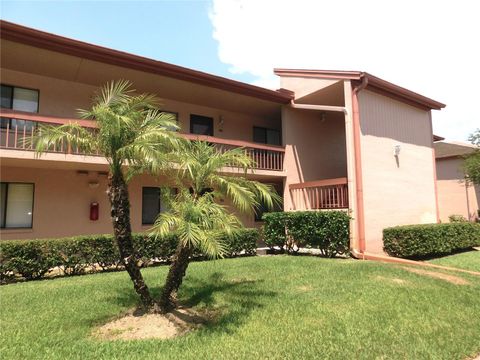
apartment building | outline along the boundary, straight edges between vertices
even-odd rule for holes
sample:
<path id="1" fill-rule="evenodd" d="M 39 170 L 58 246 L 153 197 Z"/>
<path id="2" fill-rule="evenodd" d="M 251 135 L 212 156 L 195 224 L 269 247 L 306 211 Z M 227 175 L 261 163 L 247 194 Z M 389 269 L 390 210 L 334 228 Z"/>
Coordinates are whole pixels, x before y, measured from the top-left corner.
<path id="1" fill-rule="evenodd" d="M 433 148 L 431 110 L 439 110 L 445 105 L 364 72 L 281 69 L 273 70 L 280 77 L 281 89 L 274 91 L 162 62 L 66 38 L 2 21 L 1 26 L 1 133 L 0 144 L 1 166 L 1 239 L 28 239 L 111 232 L 108 201 L 106 196 L 107 164 L 101 154 L 79 154 L 64 145 L 38 158 L 25 141 L 41 123 L 58 124 L 77 122 L 86 127 L 95 127 L 91 121 L 76 119 L 78 108 L 90 108 L 92 94 L 107 81 L 125 79 L 132 81 L 137 91 L 153 93 L 163 100 L 163 109 L 175 115 L 185 138 L 206 140 L 221 149 L 236 147 L 245 148 L 255 161 L 255 169 L 247 176 L 274 185 L 283 196 L 284 211 L 341 209 L 351 212 L 351 246 L 355 253 L 382 251 L 382 228 L 394 225 L 437 222 L 440 218 L 437 200 L 435 160 Z M 134 231 L 146 231 L 162 208 L 158 189 L 165 179 L 144 176 L 134 179 L 130 184 L 132 226 Z M 242 217 L 246 226 L 259 226 L 259 217 Z"/>

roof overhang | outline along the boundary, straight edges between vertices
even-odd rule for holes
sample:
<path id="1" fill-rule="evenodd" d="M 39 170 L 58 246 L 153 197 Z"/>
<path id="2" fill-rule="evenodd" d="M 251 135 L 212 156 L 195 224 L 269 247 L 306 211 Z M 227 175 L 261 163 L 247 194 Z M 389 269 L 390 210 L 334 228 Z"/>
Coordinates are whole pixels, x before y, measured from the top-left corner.
<path id="1" fill-rule="evenodd" d="M 389 97 L 408 104 L 425 109 L 432 109 L 439 110 L 445 107 L 447 105 L 434 100 L 404 88 L 377 77 L 366 72 L 354 71 L 319 70 L 297 69 L 277 69 L 279 68 L 273 70 L 275 74 L 281 77 L 297 77 L 312 78 L 327 79 L 350 80 L 353 82 L 359 82 L 365 79 L 367 83 L 366 89 Z"/>
<path id="2" fill-rule="evenodd" d="M 79 41 L 0 20 L 0 37 L 3 39 L 61 53 L 104 63 L 169 77 L 206 86 L 282 104 L 288 104 L 292 98 L 291 94 L 263 88 L 237 81 L 191 69 L 148 58 Z"/>

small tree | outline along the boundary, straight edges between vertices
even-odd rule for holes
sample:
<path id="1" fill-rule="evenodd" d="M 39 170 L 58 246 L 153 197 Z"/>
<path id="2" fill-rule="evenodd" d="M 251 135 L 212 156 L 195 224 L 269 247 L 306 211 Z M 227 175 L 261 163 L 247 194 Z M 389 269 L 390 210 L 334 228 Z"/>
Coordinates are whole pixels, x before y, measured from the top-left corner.
<path id="1" fill-rule="evenodd" d="M 149 170 L 153 172 L 170 165 L 168 155 L 182 143 L 172 130 L 178 128 L 171 116 L 158 109 L 158 102 L 155 96 L 147 94 L 135 95 L 130 81 L 118 81 L 106 84 L 93 98 L 93 104 L 91 110 L 80 110 L 80 118 L 95 120 L 97 127 L 93 132 L 74 123 L 58 126 L 41 126 L 34 141 L 36 152 L 40 155 L 55 146 L 68 146 L 86 154 L 98 152 L 105 157 L 109 165 L 108 197 L 111 205 L 111 216 L 115 239 L 119 249 L 121 259 L 145 308 L 155 308 L 155 303 L 140 271 L 140 267 L 131 236 L 130 205 L 127 181 L 140 172 Z"/>
<path id="2" fill-rule="evenodd" d="M 472 144 L 477 145 L 477 149 L 473 153 L 466 156 L 464 163 L 464 171 L 467 176 L 468 180 L 475 184 L 480 185 L 480 129 L 478 129 L 468 137 Z"/>
<path id="3" fill-rule="evenodd" d="M 230 201 L 236 209 L 244 213 L 251 214 L 263 204 L 270 210 L 280 199 L 271 186 L 246 178 L 247 171 L 253 168 L 254 163 L 243 149 L 236 149 L 220 152 L 208 143 L 199 141 L 194 141 L 186 145 L 176 161 L 179 165 L 179 171 L 175 173 L 174 178 L 179 191 L 170 203 L 170 211 L 161 214 L 156 221 L 152 230 L 155 235 L 162 236 L 174 231 L 180 240 L 166 279 L 159 303 L 162 312 L 168 312 L 176 307 L 176 295 L 188 267 L 190 257 L 195 249 L 199 249 L 205 254 L 211 257 L 221 257 L 224 253 L 225 247 L 223 241 L 224 237 L 231 235 L 242 226 L 238 218 L 229 211 L 226 206 L 220 205 L 219 201 L 226 200 Z M 228 174 L 221 171 L 226 167 L 239 167 L 239 172 L 235 174 Z"/>

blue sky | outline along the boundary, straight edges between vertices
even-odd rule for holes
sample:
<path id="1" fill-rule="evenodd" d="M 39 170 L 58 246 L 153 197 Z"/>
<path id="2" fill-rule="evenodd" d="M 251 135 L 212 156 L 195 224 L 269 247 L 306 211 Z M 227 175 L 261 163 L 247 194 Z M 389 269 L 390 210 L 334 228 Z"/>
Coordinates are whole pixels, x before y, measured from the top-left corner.
<path id="1" fill-rule="evenodd" d="M 131 53 L 247 82 L 254 78 L 246 74 L 233 74 L 228 71 L 229 66 L 221 62 L 218 57 L 218 44 L 212 37 L 213 28 L 208 14 L 212 4 L 208 1 L 59 1 L 2 1 L 0 6 L 2 19 L 41 30 Z"/>
<path id="2" fill-rule="evenodd" d="M 449 0 L 404 0 L 400 1 L 358 0 L 230 0 L 183 1 L 16 1 L 0 0 L 0 15 L 2 19 L 61 35 L 234 79 L 274 89 L 280 88 L 279 79 L 273 73 L 273 67 L 280 67 L 366 71 L 426 96 L 447 104 L 447 108 L 433 113 L 433 131 L 451 140 L 465 140 L 480 124 L 479 113 L 470 111 L 472 104 L 478 103 L 478 87 L 480 72 L 468 71 L 467 77 L 465 70 L 478 68 L 480 53 L 474 45 L 478 43 L 480 2 L 476 0 L 464 0 L 460 3 Z"/>

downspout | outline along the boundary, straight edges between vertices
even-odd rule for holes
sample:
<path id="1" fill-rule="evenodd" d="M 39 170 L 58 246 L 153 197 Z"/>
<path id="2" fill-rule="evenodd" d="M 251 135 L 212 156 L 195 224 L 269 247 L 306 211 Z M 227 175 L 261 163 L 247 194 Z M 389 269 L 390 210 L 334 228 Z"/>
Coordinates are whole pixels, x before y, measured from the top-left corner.
<path id="1" fill-rule="evenodd" d="M 443 266 L 430 263 L 398 258 L 382 255 L 372 254 L 365 252 L 365 238 L 364 215 L 363 192 L 360 140 L 360 120 L 358 98 L 358 93 L 368 85 L 368 79 L 363 72 L 361 76 L 362 82 L 352 90 L 352 114 L 354 149 L 356 188 L 357 212 L 358 235 L 359 239 L 357 248 L 355 241 L 350 247 L 351 255 L 358 259 L 378 261 L 383 262 L 427 267 L 451 271 L 463 272 L 473 275 L 480 276 L 480 272 L 473 271 Z M 343 112 L 345 114 L 349 113 L 346 107 L 309 104 L 296 104 L 292 99 L 290 105 L 293 108 L 313 110 Z"/>
<path id="2" fill-rule="evenodd" d="M 354 242 L 351 245 L 351 254 L 356 258 L 361 259 L 365 259 L 365 227 L 364 214 L 362 170 L 361 157 L 360 118 L 359 109 L 358 94 L 361 90 L 365 89 L 368 84 L 368 78 L 363 72 L 361 76 L 362 80 L 361 83 L 355 87 L 352 92 L 352 116 L 353 134 L 354 148 L 355 170 L 356 196 L 357 208 L 357 212 L 356 212 L 358 231 L 357 230 L 358 242 Z"/>

